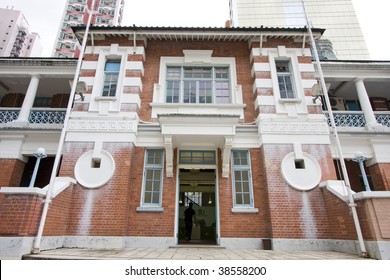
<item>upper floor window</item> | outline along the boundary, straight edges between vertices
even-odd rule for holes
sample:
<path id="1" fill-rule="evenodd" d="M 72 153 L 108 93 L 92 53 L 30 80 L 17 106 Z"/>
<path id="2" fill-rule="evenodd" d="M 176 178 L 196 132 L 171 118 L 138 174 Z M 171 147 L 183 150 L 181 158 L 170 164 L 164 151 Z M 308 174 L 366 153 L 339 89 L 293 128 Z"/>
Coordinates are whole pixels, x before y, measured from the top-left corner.
<path id="1" fill-rule="evenodd" d="M 294 88 L 292 70 L 291 72 L 290 62 L 288 61 L 276 61 L 276 68 L 278 80 L 279 89 L 281 98 L 296 98 L 296 94 Z"/>
<path id="2" fill-rule="evenodd" d="M 166 84 L 166 103 L 187 103 L 200 104 L 223 103 L 231 103 L 230 90 L 229 67 L 183 67 L 169 66 L 167 67 Z"/>
<path id="3" fill-rule="evenodd" d="M 116 91 L 117 87 L 119 74 L 120 70 L 120 61 L 115 60 L 115 61 L 108 60 L 105 65 L 104 71 L 103 84 L 103 89 L 102 96 L 112 97 L 116 95 Z"/>

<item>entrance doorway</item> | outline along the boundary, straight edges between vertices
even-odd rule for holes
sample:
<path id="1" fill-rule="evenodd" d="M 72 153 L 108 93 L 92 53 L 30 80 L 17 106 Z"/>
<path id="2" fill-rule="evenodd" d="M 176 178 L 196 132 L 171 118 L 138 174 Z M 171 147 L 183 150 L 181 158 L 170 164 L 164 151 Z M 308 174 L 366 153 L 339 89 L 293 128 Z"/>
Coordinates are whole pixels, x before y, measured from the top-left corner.
<path id="1" fill-rule="evenodd" d="M 179 169 L 179 198 L 178 243 L 180 244 L 187 243 L 186 238 L 186 229 L 184 219 L 184 210 L 188 207 L 190 202 L 192 202 L 195 213 L 190 244 L 216 244 L 217 231 L 216 212 L 216 180 L 215 169 Z"/>

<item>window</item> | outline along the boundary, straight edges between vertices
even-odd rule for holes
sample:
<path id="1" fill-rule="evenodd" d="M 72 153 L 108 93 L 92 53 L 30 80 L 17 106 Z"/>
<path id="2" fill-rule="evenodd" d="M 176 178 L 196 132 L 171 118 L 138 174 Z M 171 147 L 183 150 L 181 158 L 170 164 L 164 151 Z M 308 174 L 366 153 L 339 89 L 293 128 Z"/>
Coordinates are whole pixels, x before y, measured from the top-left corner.
<path id="1" fill-rule="evenodd" d="M 290 62 L 288 61 L 276 61 L 276 66 L 278 82 L 280 93 L 281 98 L 296 98 L 296 95 L 294 90 L 292 73 L 290 69 Z"/>
<path id="2" fill-rule="evenodd" d="M 228 67 L 171 67 L 167 67 L 166 86 L 166 103 L 185 103 L 200 104 L 223 103 L 231 103 L 230 92 L 229 71 Z"/>
<path id="3" fill-rule="evenodd" d="M 103 91 L 102 96 L 104 96 L 111 97 L 116 95 L 116 92 L 119 74 L 120 68 L 120 61 L 112 61 L 108 60 L 105 65 L 103 81 L 104 81 L 103 87 Z"/>
<path id="4" fill-rule="evenodd" d="M 184 151 L 180 151 L 179 158 L 179 163 L 182 164 L 216 164 L 216 156 L 215 151 L 190 151 L 182 150 Z"/>
<path id="5" fill-rule="evenodd" d="M 163 172 L 163 158 L 164 154 L 162 149 L 147 149 L 145 153 L 144 173 L 143 188 L 143 195 L 142 202 L 143 206 L 157 206 L 161 205 L 162 184 Z"/>
<path id="6" fill-rule="evenodd" d="M 248 151 L 232 151 L 232 175 L 233 193 L 234 207 L 253 207 L 252 189 L 250 164 L 249 153 Z"/>

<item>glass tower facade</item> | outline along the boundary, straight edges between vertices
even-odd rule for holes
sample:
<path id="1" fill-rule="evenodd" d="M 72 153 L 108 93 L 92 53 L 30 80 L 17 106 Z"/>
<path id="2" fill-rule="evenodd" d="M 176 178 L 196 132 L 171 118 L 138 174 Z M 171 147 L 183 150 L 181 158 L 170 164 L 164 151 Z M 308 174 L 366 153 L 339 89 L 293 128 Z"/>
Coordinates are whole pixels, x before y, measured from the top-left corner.
<path id="1" fill-rule="evenodd" d="M 322 39 L 329 40 L 332 44 L 334 53 L 337 59 L 346 60 L 369 60 L 370 56 L 351 0 L 304 0 L 309 18 L 313 27 L 326 29 Z M 299 27 L 306 26 L 306 22 L 302 0 L 230 0 L 230 11 L 231 21 L 234 27 Z"/>

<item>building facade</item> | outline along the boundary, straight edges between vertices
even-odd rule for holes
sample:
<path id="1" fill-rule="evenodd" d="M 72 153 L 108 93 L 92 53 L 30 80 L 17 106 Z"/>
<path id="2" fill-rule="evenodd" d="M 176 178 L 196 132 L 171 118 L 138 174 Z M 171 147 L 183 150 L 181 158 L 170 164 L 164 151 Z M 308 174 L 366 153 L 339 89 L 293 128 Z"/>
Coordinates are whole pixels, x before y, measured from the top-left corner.
<path id="1" fill-rule="evenodd" d="M 322 39 L 332 42 L 333 47 L 333 51 L 328 59 L 333 59 L 334 54 L 338 59 L 347 60 L 369 60 L 370 58 L 368 50 L 351 0 L 304 0 L 234 0 L 230 0 L 230 13 L 233 26 L 240 27 L 250 26 L 287 27 L 302 27 L 307 26 L 304 10 L 302 3 L 304 2 L 306 7 L 307 13 L 313 27 L 322 28 L 326 29 Z"/>
<path id="2" fill-rule="evenodd" d="M 40 56 L 42 52 L 42 46 L 40 42 L 40 38 L 38 34 L 29 32 L 29 25 L 23 14 L 19 11 L 11 9 L 6 9 L 0 8 L 0 57 L 23 57 Z"/>
<path id="3" fill-rule="evenodd" d="M 191 244 L 213 244 L 217 246 L 282 250 L 333 250 L 360 254 L 356 227 L 351 216 L 347 197 L 339 169 L 339 158 L 320 96 L 314 89 L 318 79 L 304 28 L 195 28 L 135 27 L 92 27 L 80 74 L 79 81 L 86 84 L 84 98 L 75 100 L 68 124 L 58 177 L 55 182 L 52 200 L 44 228 L 41 250 L 63 247 L 100 248 L 167 247 L 185 242 L 184 209 L 193 201 L 196 213 Z M 389 150 L 390 116 L 386 91 L 390 81 L 390 62 L 354 62 L 323 62 L 329 92 L 344 105 L 335 115 L 350 178 L 354 201 L 358 206 L 359 221 L 367 250 L 371 258 L 390 259 L 389 202 L 389 179 L 390 157 Z M 3 121 L 0 141 L 1 163 L 10 171 L 1 175 L 0 206 L 0 244 L 3 254 L 18 256 L 31 251 L 40 221 L 42 205 L 48 186 L 43 182 L 29 189 L 21 185 L 23 170 L 28 170 L 26 156 L 31 158 L 30 175 L 35 164 L 34 150 L 42 146 L 50 157 L 55 154 L 46 139 L 29 137 L 36 129 L 31 123 L 18 120 L 35 109 L 24 102 L 13 120 Z M 372 190 L 362 189 L 360 164 L 354 161 L 357 150 L 367 159 L 363 163 Z M 31 100 L 34 90 L 28 86 L 24 100 Z M 84 28 L 74 27 L 75 34 L 81 40 Z M 315 38 L 320 39 L 324 29 L 313 29 Z M 44 181 L 45 174 L 37 175 L 37 182 Z M 40 124 L 48 129 L 53 124 Z M 28 183 L 31 176 L 25 174 Z"/>
<path id="4" fill-rule="evenodd" d="M 67 58 L 78 57 L 80 44 L 74 35 L 72 30 L 72 26 L 83 25 L 87 25 L 88 13 L 92 4 L 92 0 L 68 0 L 66 4 L 60 25 L 58 30 L 53 52 L 53 57 L 63 57 Z M 96 12 L 92 19 L 91 24 L 101 26 L 111 26 L 120 25 L 122 21 L 123 10 L 124 6 L 124 0 L 96 0 L 94 10 Z"/>

